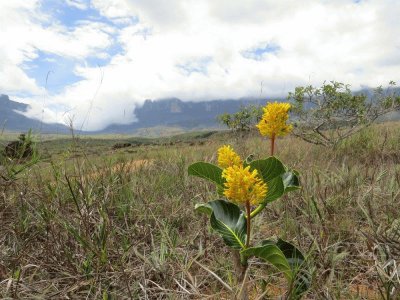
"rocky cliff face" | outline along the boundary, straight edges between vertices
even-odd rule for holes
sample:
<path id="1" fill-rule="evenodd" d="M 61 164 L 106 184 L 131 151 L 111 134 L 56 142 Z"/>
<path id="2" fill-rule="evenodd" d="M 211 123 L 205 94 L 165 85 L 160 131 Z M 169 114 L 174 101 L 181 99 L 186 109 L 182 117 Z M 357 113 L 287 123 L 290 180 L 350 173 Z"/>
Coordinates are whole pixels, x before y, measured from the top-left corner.
<path id="1" fill-rule="evenodd" d="M 135 109 L 134 113 L 138 120 L 137 126 L 144 125 L 143 127 L 158 126 L 178 126 L 186 128 L 218 126 L 217 116 L 223 113 L 233 113 L 239 110 L 242 105 L 255 104 L 265 104 L 265 100 L 253 99 L 227 100 L 219 100 L 195 102 L 184 102 L 176 98 L 166 99 L 153 101 L 151 100 L 146 100 L 143 106 Z"/>

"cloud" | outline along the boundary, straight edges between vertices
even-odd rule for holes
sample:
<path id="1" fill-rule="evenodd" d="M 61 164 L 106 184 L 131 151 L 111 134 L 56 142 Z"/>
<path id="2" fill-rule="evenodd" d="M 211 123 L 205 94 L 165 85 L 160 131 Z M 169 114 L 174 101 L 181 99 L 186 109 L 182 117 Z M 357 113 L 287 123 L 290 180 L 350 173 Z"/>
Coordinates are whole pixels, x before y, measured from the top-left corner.
<path id="1" fill-rule="evenodd" d="M 74 7 L 81 10 L 85 10 L 88 9 L 89 5 L 86 0 L 65 0 L 66 4 L 70 6 Z"/>
<path id="2" fill-rule="evenodd" d="M 39 55 L 39 51 L 57 55 L 63 57 L 68 57 L 78 59 L 83 59 L 92 55 L 99 56 L 105 54 L 100 51 L 110 45 L 112 29 L 108 26 L 102 23 L 86 21 L 79 23 L 75 28 L 71 29 L 55 22 L 53 25 L 51 18 L 40 10 L 41 6 L 40 1 L 12 1 L 10 2 L 1 2 L 0 13 L 0 26 L 2 30 L 0 34 L 0 80 L 1 78 L 0 88 L 3 93 L 31 93 L 35 95 L 43 92 L 43 87 L 38 86 L 36 82 L 37 78 L 29 78 L 24 69 L 29 68 L 28 63 L 36 59 Z"/>
<path id="3" fill-rule="evenodd" d="M 143 0 L 97 0 L 87 1 L 69 0 L 70 6 L 81 11 L 79 20 L 68 26 L 48 12 L 43 13 L 43 3 L 36 1 L 24 1 L 19 4 L 0 4 L 0 22 L 12 23 L 8 30 L 1 33 L 0 56 L 0 90 L 17 95 L 22 91 L 31 95 L 19 98 L 33 105 L 29 116 L 37 116 L 43 109 L 42 95 L 46 93 L 46 118 L 64 123 L 66 118 L 72 118 L 77 126 L 90 130 L 100 129 L 112 123 L 128 123 L 134 121 L 133 110 L 147 99 L 178 97 L 184 100 L 203 100 L 260 96 L 260 85 L 265 98 L 285 95 L 296 86 L 310 83 L 318 85 L 325 80 L 337 80 L 349 83 L 356 89 L 362 86 L 376 86 L 398 79 L 400 23 L 397 16 L 400 12 L 400 2 L 371 0 L 354 2 L 350 0 L 322 1 L 306 1 L 225 0 L 217 1 L 173 0 L 169 1 Z M 28 75 L 26 68 L 40 59 L 57 59 L 57 57 L 68 57 L 70 71 L 76 80 L 67 84 L 63 89 L 45 92 L 38 79 Z M 41 58 L 40 52 L 50 54 Z"/>

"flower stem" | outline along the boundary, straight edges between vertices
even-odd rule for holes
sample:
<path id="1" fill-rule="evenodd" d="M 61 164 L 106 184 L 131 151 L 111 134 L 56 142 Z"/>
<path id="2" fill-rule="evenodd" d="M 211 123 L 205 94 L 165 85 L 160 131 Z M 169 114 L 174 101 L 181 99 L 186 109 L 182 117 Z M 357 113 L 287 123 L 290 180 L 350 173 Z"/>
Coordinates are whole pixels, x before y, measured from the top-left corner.
<path id="1" fill-rule="evenodd" d="M 275 155 L 274 154 L 275 142 L 275 135 L 274 133 L 271 137 L 271 156 Z"/>
<path id="2" fill-rule="evenodd" d="M 248 248 L 250 243 L 251 225 L 251 212 L 250 201 L 246 201 L 246 206 L 247 220 L 246 218 L 247 226 L 247 235 L 246 244 L 246 248 Z"/>

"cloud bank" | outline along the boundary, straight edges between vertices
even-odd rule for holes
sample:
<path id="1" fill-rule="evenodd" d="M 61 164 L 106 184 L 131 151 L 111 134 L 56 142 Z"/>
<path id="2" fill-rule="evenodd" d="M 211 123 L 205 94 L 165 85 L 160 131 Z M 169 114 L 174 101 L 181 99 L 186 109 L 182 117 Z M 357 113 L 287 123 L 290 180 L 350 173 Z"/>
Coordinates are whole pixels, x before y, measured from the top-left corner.
<path id="1" fill-rule="evenodd" d="M 151 0 L 69 0 L 57 5 L 52 1 L 22 1 L 1 1 L 0 9 L 0 92 L 33 106 L 27 116 L 64 123 L 72 120 L 76 127 L 88 130 L 99 130 L 112 123 L 125 124 L 136 120 L 132 111 L 146 99 L 175 97 L 193 101 L 256 96 L 271 97 L 284 95 L 296 86 L 309 83 L 319 85 L 325 80 L 336 80 L 351 84 L 354 90 L 364 86 L 377 86 L 398 79 L 400 60 L 400 20 L 400 1 L 374 1 L 313 1 L 225 0 L 217 1 L 173 0 L 169 1 Z"/>

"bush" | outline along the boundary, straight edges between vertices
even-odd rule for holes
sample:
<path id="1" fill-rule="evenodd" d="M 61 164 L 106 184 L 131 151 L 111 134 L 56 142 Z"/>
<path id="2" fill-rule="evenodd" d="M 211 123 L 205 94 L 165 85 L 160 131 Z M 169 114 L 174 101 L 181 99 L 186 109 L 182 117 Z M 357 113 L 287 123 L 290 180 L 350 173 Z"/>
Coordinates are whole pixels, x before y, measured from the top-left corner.
<path id="1" fill-rule="evenodd" d="M 348 85 L 334 81 L 328 83 L 324 83 L 319 89 L 312 86 L 301 87 L 297 87 L 294 93 L 289 93 L 288 99 L 292 102 L 292 113 L 296 121 L 293 133 L 297 136 L 308 142 L 319 145 L 328 146 L 337 146 L 339 142 L 377 121 L 379 117 L 391 112 L 400 110 L 400 97 L 395 88 L 395 82 L 391 81 L 389 84 L 389 88 L 384 90 L 381 86 L 373 90 L 360 93 L 352 93 Z"/>
<path id="2" fill-rule="evenodd" d="M 257 105 L 250 105 L 246 106 L 242 106 L 239 111 L 233 114 L 224 113 L 224 114 L 218 116 L 218 121 L 222 124 L 226 126 L 233 131 L 248 131 L 258 123 L 262 116 L 262 107 Z"/>

